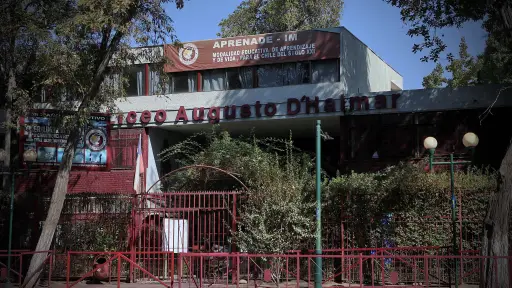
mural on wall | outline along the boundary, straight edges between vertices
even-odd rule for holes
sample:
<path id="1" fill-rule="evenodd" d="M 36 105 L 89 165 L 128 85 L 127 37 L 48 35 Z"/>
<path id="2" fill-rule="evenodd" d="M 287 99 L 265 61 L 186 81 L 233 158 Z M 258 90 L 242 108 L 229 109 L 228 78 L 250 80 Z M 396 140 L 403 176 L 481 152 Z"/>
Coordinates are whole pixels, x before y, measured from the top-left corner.
<path id="1" fill-rule="evenodd" d="M 67 140 L 68 134 L 58 131 L 52 123 L 57 115 L 51 112 L 40 112 L 34 111 L 27 116 L 20 119 L 20 155 L 29 150 L 36 152 L 37 158 L 36 162 L 31 164 L 41 166 L 58 166 L 62 160 L 65 145 Z M 107 168 L 109 161 L 109 149 L 108 145 L 110 121 L 110 116 L 105 114 L 95 114 L 90 116 L 90 120 L 88 124 L 80 130 L 80 139 L 76 147 L 73 162 L 73 167 L 86 167 Z"/>

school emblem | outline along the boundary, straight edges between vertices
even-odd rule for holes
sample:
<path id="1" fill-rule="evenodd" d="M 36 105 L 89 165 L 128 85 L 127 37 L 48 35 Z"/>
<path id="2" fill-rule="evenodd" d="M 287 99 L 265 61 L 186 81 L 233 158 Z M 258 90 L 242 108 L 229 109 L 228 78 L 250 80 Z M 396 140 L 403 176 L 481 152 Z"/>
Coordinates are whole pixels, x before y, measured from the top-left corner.
<path id="1" fill-rule="evenodd" d="M 106 135 L 104 131 L 100 129 L 92 129 L 87 132 L 85 139 L 86 139 L 86 144 L 89 149 L 93 151 L 100 151 L 104 149 L 107 143 L 107 140 Z"/>
<path id="2" fill-rule="evenodd" d="M 184 46 L 180 48 L 178 53 L 180 61 L 184 64 L 187 65 L 192 65 L 197 60 L 199 52 L 197 47 L 195 44 L 191 43 L 187 43 L 182 45 Z"/>

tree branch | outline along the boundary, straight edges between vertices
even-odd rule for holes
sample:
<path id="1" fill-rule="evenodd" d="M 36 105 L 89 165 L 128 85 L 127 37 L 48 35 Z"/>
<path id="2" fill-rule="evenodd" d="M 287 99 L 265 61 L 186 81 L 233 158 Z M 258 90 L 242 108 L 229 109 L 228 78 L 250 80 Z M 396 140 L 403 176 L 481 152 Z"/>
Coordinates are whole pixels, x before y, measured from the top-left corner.
<path id="1" fill-rule="evenodd" d="M 487 118 L 489 114 L 492 115 L 492 109 L 498 100 L 502 92 L 508 89 L 512 88 L 512 86 L 505 86 L 507 87 L 502 87 L 499 91 L 495 99 L 487 109 L 480 115 L 479 114 L 480 125 L 482 125 L 482 122 Z"/>

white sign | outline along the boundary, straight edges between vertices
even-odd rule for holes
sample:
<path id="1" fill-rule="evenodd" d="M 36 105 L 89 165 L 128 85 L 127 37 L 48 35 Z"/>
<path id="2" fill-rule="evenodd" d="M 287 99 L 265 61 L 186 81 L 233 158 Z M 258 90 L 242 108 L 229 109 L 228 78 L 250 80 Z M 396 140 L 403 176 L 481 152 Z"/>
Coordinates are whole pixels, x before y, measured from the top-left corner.
<path id="1" fill-rule="evenodd" d="M 162 238 L 163 236 L 163 244 L 162 251 L 168 252 L 181 253 L 188 253 L 188 236 L 189 238 L 188 220 L 180 219 L 164 218 L 163 224 L 163 228 L 164 232 Z"/>

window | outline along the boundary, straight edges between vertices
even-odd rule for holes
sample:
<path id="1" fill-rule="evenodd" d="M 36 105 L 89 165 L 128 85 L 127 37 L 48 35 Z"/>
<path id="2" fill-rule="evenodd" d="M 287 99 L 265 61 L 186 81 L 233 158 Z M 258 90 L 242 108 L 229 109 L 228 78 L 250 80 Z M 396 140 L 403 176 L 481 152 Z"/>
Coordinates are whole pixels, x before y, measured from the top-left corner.
<path id="1" fill-rule="evenodd" d="M 286 63 L 283 65 L 284 75 L 284 85 L 292 85 L 310 83 L 310 62 L 300 62 L 298 63 Z"/>
<path id="2" fill-rule="evenodd" d="M 128 72 L 127 79 L 126 95 L 129 97 L 132 96 L 143 96 L 145 92 L 145 69 L 144 65 L 135 65 L 137 66 L 130 67 Z"/>
<path id="3" fill-rule="evenodd" d="M 204 71 L 203 74 L 203 91 L 212 91 L 225 90 L 226 88 L 225 81 L 226 75 L 225 70 L 218 69 L 216 70 L 212 70 Z"/>
<path id="4" fill-rule="evenodd" d="M 252 67 L 241 67 L 239 68 L 235 68 L 227 69 L 227 79 L 228 89 L 245 89 L 253 87 L 253 82 Z"/>
<path id="5" fill-rule="evenodd" d="M 311 83 L 332 82 L 337 82 L 339 78 L 339 68 L 337 58 L 332 60 L 328 60 L 318 61 L 312 62 L 312 79 Z"/>
<path id="6" fill-rule="evenodd" d="M 282 64 L 273 64 L 260 66 L 257 69 L 258 83 L 258 87 L 271 87 L 282 86 L 283 84 L 284 72 L 283 74 Z"/>
<path id="7" fill-rule="evenodd" d="M 171 80 L 169 79 L 164 79 L 168 77 L 166 77 L 161 75 L 161 72 L 156 70 L 156 68 L 152 69 L 151 69 L 149 77 L 150 88 L 149 91 L 150 95 L 156 95 L 167 94 L 171 93 L 171 85 L 169 84 Z"/>
<path id="8" fill-rule="evenodd" d="M 195 92 L 197 87 L 197 72 L 181 72 L 179 73 L 172 73 L 171 75 L 172 87 L 172 93 L 178 93 Z"/>

